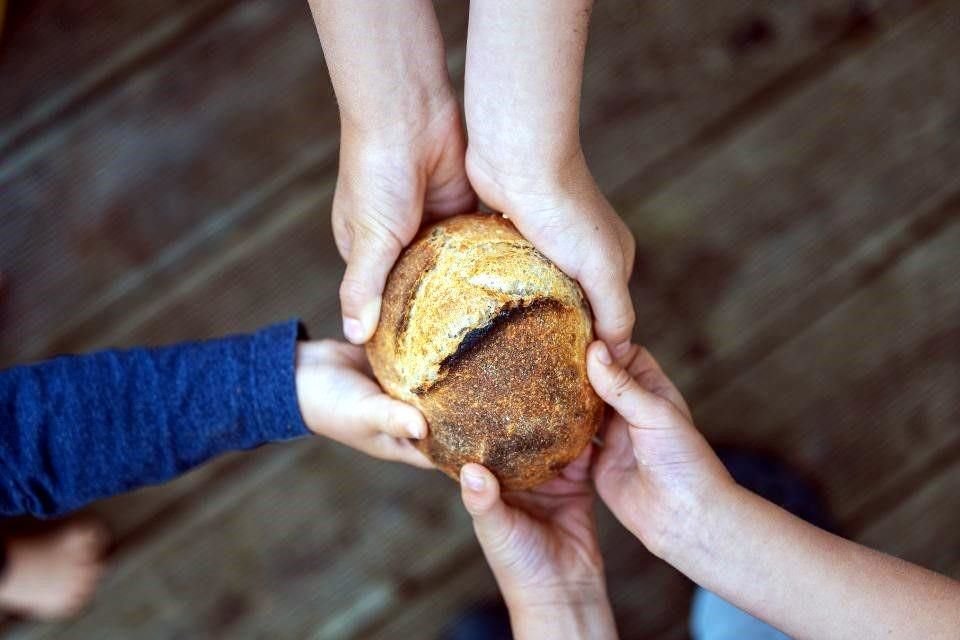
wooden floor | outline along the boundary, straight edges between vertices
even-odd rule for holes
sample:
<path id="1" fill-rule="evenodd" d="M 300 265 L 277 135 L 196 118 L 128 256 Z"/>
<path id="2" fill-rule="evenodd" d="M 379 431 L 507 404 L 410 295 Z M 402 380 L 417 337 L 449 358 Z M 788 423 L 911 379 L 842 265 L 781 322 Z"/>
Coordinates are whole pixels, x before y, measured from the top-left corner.
<path id="1" fill-rule="evenodd" d="M 710 441 L 772 450 L 820 481 L 846 535 L 960 578 L 960 40 L 960 6 L 953 0 L 814 0 L 796 3 L 599 0 L 594 13 L 583 104 L 583 140 L 595 175 L 637 237 L 639 252 L 633 284 L 638 339 L 650 347 L 682 387 Z M 58 352 L 216 336 L 298 314 L 317 335 L 339 335 L 336 290 L 342 269 L 331 240 L 329 213 L 337 163 L 338 125 L 332 92 L 305 2 L 276 0 L 12 0 L 0 46 L 0 268 L 7 278 L 0 308 L 0 365 L 36 359 Z M 61 625 L 6 625 L 6 638 L 431 638 L 460 609 L 496 593 L 452 483 L 436 475 L 375 462 L 329 442 L 311 441 L 221 459 L 177 481 L 95 505 L 119 536 L 112 571 L 88 614 Z M 601 517 L 610 588 L 623 638 L 683 638 L 691 584 L 649 555 L 604 513 Z M 453 78 L 462 79 L 467 3 L 450 0 L 439 5 Z"/>

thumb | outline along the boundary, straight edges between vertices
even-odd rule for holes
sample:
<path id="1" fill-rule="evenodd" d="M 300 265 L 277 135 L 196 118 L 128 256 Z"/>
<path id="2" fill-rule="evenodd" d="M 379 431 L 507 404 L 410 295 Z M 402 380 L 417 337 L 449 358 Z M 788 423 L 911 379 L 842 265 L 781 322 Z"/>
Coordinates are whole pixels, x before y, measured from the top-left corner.
<path id="1" fill-rule="evenodd" d="M 379 320 L 382 296 L 387 277 L 403 247 L 399 239 L 388 231 L 382 233 L 365 231 L 354 238 L 345 273 L 340 288 L 340 299 L 343 318 L 343 329 L 345 337 L 354 344 L 362 344 L 369 340 L 375 332 Z"/>
<path id="2" fill-rule="evenodd" d="M 427 424 L 421 412 L 411 405 L 390 397 L 385 394 L 381 393 L 367 398 L 358 404 L 358 417 L 365 427 L 372 431 L 378 431 L 396 438 L 404 438 L 421 439 L 427 436 Z"/>
<path id="3" fill-rule="evenodd" d="M 503 547 L 509 534 L 511 515 L 510 509 L 501 499 L 498 481 L 489 470 L 479 464 L 469 463 L 462 467 L 460 473 L 461 495 L 465 507 L 472 517 L 475 532 L 482 547 L 489 553 Z"/>
<path id="4" fill-rule="evenodd" d="M 626 279 L 618 271 L 611 271 L 610 266 L 601 266 L 593 269 L 586 269 L 585 277 L 580 279 L 581 284 L 588 283 L 584 288 L 594 316 L 594 328 L 598 337 L 606 343 L 616 360 L 622 360 L 630 350 L 632 333 L 635 320 L 635 314 Z"/>

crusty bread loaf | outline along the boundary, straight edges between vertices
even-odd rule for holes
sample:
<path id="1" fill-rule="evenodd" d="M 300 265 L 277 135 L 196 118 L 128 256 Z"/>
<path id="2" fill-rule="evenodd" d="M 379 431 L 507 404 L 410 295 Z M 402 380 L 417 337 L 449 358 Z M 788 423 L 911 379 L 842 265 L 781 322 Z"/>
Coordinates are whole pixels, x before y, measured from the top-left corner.
<path id="1" fill-rule="evenodd" d="M 476 462 L 487 466 L 508 490 L 526 489 L 548 480 L 579 455 L 596 431 L 604 408 L 587 381 L 585 351 L 592 338 L 591 318 L 580 287 L 526 241 L 509 222 L 499 215 L 473 214 L 453 217 L 424 230 L 401 256 L 387 280 L 378 329 L 366 349 L 376 377 L 388 393 L 421 409 L 431 433 L 417 445 L 440 469 L 456 479 L 463 463 Z"/>

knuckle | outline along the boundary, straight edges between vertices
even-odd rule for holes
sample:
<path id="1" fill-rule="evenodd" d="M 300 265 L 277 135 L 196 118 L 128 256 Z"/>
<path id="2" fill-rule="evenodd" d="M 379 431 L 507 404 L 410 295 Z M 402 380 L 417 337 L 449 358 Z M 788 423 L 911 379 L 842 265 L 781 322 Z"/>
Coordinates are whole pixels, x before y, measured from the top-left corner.
<path id="1" fill-rule="evenodd" d="M 372 248 L 382 251 L 400 251 L 404 244 L 400 231 L 395 227 L 399 226 L 382 216 L 376 215 L 369 215 L 361 218 L 355 222 L 354 231 L 357 243 L 362 245 L 366 248 Z"/>
<path id="2" fill-rule="evenodd" d="M 657 396 L 652 401 L 647 413 L 648 418 L 654 425 L 666 427 L 670 426 L 676 422 L 677 414 L 675 407 L 666 399 Z"/>
<path id="3" fill-rule="evenodd" d="M 367 284 L 355 275 L 347 274 L 342 281 L 339 290 L 339 294 L 342 306 L 346 309 L 352 310 L 357 309 L 363 305 L 369 297 L 370 293 Z"/>
<path id="4" fill-rule="evenodd" d="M 635 311 L 630 302 L 628 295 L 623 308 L 614 315 L 611 321 L 611 330 L 618 335 L 622 335 L 629 336 L 632 331 L 636 317 Z"/>

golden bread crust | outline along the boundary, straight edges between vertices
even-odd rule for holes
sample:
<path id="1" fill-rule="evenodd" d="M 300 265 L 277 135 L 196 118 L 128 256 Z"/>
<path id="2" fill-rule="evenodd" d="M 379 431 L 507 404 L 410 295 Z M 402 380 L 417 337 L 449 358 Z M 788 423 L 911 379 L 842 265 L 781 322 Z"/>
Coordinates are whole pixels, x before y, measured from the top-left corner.
<path id="1" fill-rule="evenodd" d="M 471 214 L 448 219 L 423 231 L 400 257 L 386 284 L 378 329 L 366 348 L 376 377 L 388 393 L 419 408 L 427 419 L 431 434 L 417 445 L 445 472 L 455 478 L 464 462 L 477 462 L 490 468 L 507 490 L 526 489 L 551 478 L 578 455 L 591 440 L 602 416 L 602 404 L 586 380 L 585 351 L 593 336 L 590 315 L 579 286 L 531 246 L 504 218 L 495 215 Z"/>

